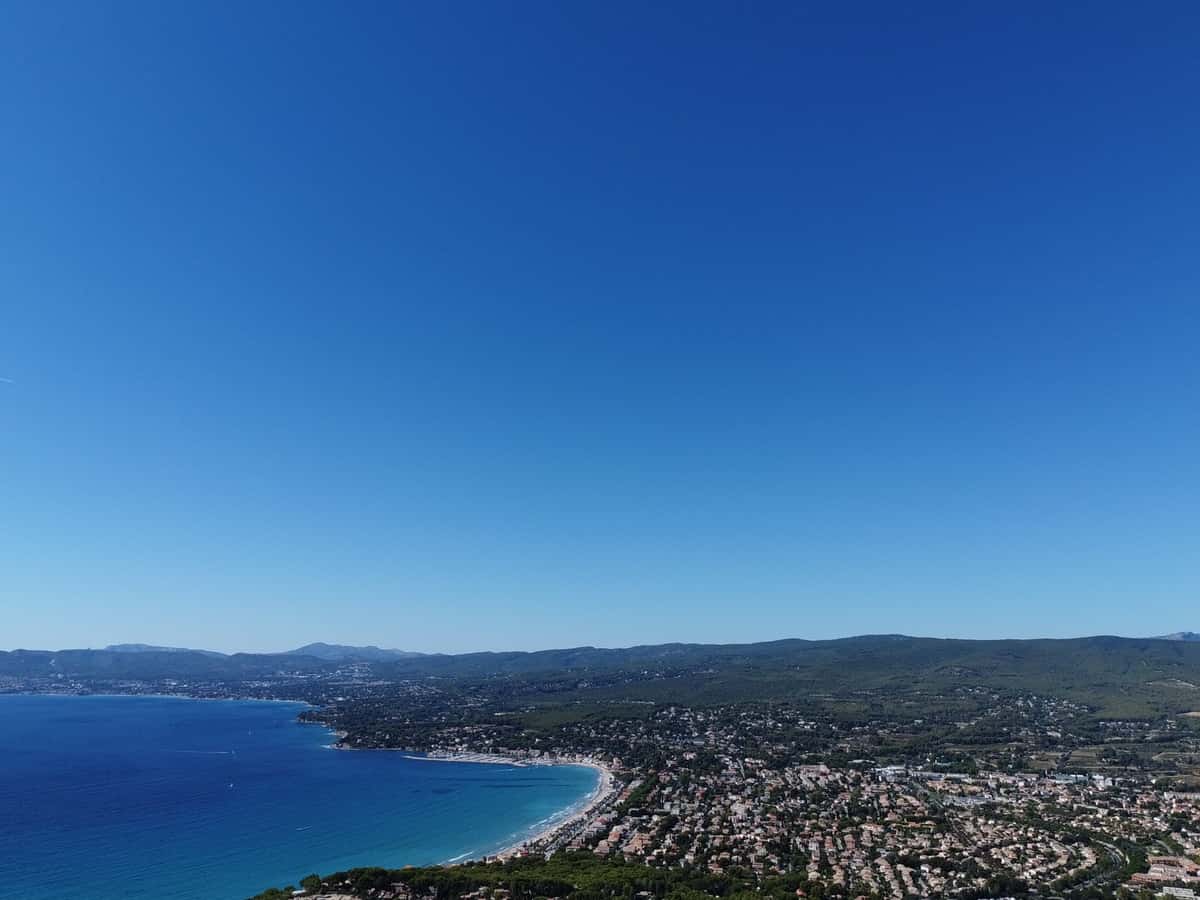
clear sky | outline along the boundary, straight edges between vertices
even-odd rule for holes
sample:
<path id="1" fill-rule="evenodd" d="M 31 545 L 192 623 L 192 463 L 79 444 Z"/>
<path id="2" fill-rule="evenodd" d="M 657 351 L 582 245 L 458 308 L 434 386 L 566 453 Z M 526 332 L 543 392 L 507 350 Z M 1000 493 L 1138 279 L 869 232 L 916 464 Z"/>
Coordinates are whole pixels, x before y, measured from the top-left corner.
<path id="1" fill-rule="evenodd" d="M 906 633 L 964 637 L 1150 634 L 1200 627 L 1200 7 L 1193 3 L 986 4 L 626 3 L 18 2 L 0 11 L 0 648 L 91 646 L 126 640 L 228 649 L 278 649 L 318 639 L 440 651 Z"/>

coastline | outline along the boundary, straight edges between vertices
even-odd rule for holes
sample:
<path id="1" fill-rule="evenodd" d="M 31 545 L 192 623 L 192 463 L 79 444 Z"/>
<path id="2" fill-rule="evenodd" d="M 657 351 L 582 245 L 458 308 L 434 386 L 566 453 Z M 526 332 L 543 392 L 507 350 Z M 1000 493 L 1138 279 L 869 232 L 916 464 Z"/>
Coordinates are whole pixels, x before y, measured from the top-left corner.
<path id="1" fill-rule="evenodd" d="M 213 702 L 243 702 L 297 705 L 315 709 L 320 708 L 309 701 L 288 698 L 227 696 L 215 696 L 170 692 L 88 692 L 84 693 L 69 691 L 0 691 L 0 696 L 65 698 L 82 699 L 92 698 L 111 699 L 136 698 L 157 699 L 174 699 Z"/>
<path id="2" fill-rule="evenodd" d="M 400 753 L 407 759 L 430 762 L 451 762 L 522 767 L 569 765 L 594 769 L 598 774 L 596 787 L 583 799 L 564 810 L 561 817 L 552 816 L 540 830 L 492 852 L 453 858 L 440 864 L 446 866 L 460 865 L 471 862 L 502 861 L 535 851 L 541 845 L 552 841 L 564 830 L 586 818 L 603 802 L 614 795 L 615 774 L 607 765 L 592 758 L 542 757 L 533 758 L 469 752 L 449 753 L 436 751 L 431 754 L 417 752 L 406 748 L 364 748 L 350 746 L 344 742 L 348 734 L 319 721 L 306 721 L 297 716 L 293 721 L 297 724 L 314 726 L 324 729 L 334 741 L 323 746 L 329 749 L 352 751 L 371 750 Z M 95 693 L 79 694 L 68 692 L 15 692 L 10 696 L 39 696 L 85 698 L 131 698 L 223 701 L 228 702 L 251 702 L 295 706 L 310 709 L 320 708 L 309 701 L 271 697 L 199 696 L 182 693 Z"/>
<path id="3" fill-rule="evenodd" d="M 344 743 L 348 732 L 336 730 L 324 722 L 304 720 L 297 716 L 293 721 L 299 725 L 311 725 L 325 730 L 334 741 L 323 746 L 338 750 L 378 750 L 401 753 L 407 759 L 430 762 L 451 762 L 522 767 L 569 765 L 594 769 L 598 774 L 596 786 L 587 796 L 558 814 L 553 815 L 535 832 L 493 851 L 451 858 L 440 865 L 449 866 L 484 861 L 502 861 L 533 852 L 540 852 L 544 845 L 551 843 L 565 830 L 587 818 L 604 802 L 614 796 L 615 775 L 607 765 L 590 757 L 526 757 L 470 752 L 451 753 L 435 751 L 431 754 L 421 753 L 408 748 L 372 748 L 354 747 Z M 8 696 L 31 696 L 74 698 L 119 699 L 133 698 L 265 703 L 315 709 L 320 708 L 309 701 L 269 697 L 207 696 L 174 692 L 132 693 L 77 693 L 65 692 L 11 692 Z"/>
<path id="4" fill-rule="evenodd" d="M 603 803 L 616 795 L 616 776 L 609 766 L 591 757 L 568 757 L 546 756 L 533 758 L 492 753 L 434 751 L 430 753 L 424 753 L 407 748 L 383 748 L 355 747 L 345 743 L 346 731 L 336 731 L 336 742 L 327 746 L 332 749 L 353 752 L 381 752 L 400 753 L 403 758 L 415 761 L 439 763 L 451 762 L 481 765 L 502 765 L 520 768 L 542 766 L 575 766 L 594 769 L 598 774 L 596 787 L 582 800 L 563 811 L 562 816 L 552 816 L 540 829 L 497 850 L 480 854 L 469 853 L 443 861 L 441 866 L 455 866 L 475 862 L 502 861 L 541 850 L 542 845 L 552 842 L 565 830 L 587 818 Z"/>
<path id="5" fill-rule="evenodd" d="M 554 840 L 560 833 L 571 826 L 588 818 L 599 805 L 613 796 L 615 777 L 612 771 L 604 764 L 593 761 L 556 761 L 543 764 L 556 765 L 577 765 L 595 769 L 599 776 L 595 789 L 575 807 L 568 810 L 564 817 L 556 821 L 549 822 L 546 827 L 527 838 L 505 847 L 496 853 L 482 857 L 483 860 L 505 860 L 523 855 L 538 845 Z"/>
<path id="6" fill-rule="evenodd" d="M 551 770 L 526 766 L 503 769 L 425 766 L 376 753 L 338 759 L 318 746 L 331 743 L 326 731 L 304 733 L 290 712 L 296 707 L 247 704 L 242 713 L 224 704 L 189 704 L 188 698 L 134 701 L 118 695 L 78 697 L 15 697 L 0 728 L 13 746 L 19 733 L 5 728 L 10 720 L 29 724 L 42 716 L 63 724 L 74 737 L 61 743 L 86 762 L 96 752 L 146 774 L 153 802 L 164 778 L 207 806 L 184 805 L 187 819 L 145 817 L 139 780 L 87 795 L 84 811 L 101 810 L 108 825 L 135 837 L 97 844 L 85 821 L 76 828 L 70 816 L 64 817 L 62 834 L 35 833 L 34 840 L 0 827 L 0 869 L 15 880 L 11 896 L 38 898 L 85 896 L 116 900 L 131 886 L 146 885 L 148 894 L 186 898 L 247 896 L 266 884 L 285 884 L 299 872 L 331 872 L 364 867 L 437 866 L 487 858 L 517 850 L 589 810 L 601 785 L 598 767 Z M 153 862 L 141 863 L 142 848 L 193 830 L 204 839 L 172 854 L 156 850 Z M 279 797 L 284 813 L 268 836 L 255 815 L 258 799 Z M 41 795 L 41 785 L 18 776 L 16 767 L 3 780 L 6 790 L 15 779 L 22 791 L 0 799 Z M 60 866 L 46 879 L 57 847 L 79 860 L 80 866 Z M 56 760 L 43 757 L 36 768 L 57 789 Z M 14 872 L 3 864 L 20 858 L 34 861 Z M 138 871 L 126 881 L 119 872 L 133 859 Z M 129 740 L 141 723 L 151 723 L 143 740 Z M 512 792 L 486 788 L 516 786 L 522 801 L 509 802 Z M 420 808 L 410 805 L 410 788 L 421 788 Z M 230 834 L 248 834 L 247 843 L 230 846 Z M 71 701 L 70 716 L 58 712 L 58 699 Z M 220 750 L 222 755 L 193 755 L 191 748 Z M 280 779 L 278 771 L 297 773 L 303 780 Z M 138 766 L 145 754 L 152 754 L 154 767 Z M 559 763 L 586 765 L 582 756 Z M 359 793 L 369 795 L 350 804 L 346 798 Z M 448 792 L 444 785 L 464 783 Z"/>
<path id="7" fill-rule="evenodd" d="M 470 753 L 439 753 L 432 755 L 402 751 L 407 759 L 430 762 L 453 762 L 486 765 L 504 765 L 520 767 L 549 766 L 574 766 L 594 769 L 598 774 L 596 786 L 587 796 L 564 811 L 561 817 L 552 816 L 541 829 L 495 851 L 467 858 L 456 857 L 441 864 L 445 866 L 460 865 L 470 862 L 501 861 L 520 856 L 537 849 L 539 845 L 552 841 L 563 831 L 590 816 L 596 808 L 615 794 L 615 775 L 609 766 L 592 758 L 540 757 L 532 759 L 494 754 Z M 338 749 L 357 749 L 339 743 Z"/>

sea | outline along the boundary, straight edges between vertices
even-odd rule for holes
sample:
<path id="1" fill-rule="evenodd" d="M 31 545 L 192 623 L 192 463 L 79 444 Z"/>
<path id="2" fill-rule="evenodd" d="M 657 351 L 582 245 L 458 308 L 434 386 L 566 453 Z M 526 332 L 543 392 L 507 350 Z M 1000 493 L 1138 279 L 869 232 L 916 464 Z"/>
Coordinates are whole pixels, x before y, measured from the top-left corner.
<path id="1" fill-rule="evenodd" d="M 344 751 L 332 749 L 333 733 L 322 727 L 297 722 L 302 704 L 268 701 L 195 700 L 165 697 L 0 695 L 0 894 L 24 900 L 242 900 L 266 888 L 294 884 L 311 871 L 323 874 L 358 866 L 430 865 L 481 857 L 523 840 L 583 805 L 598 786 L 598 772 L 583 766 L 523 766 L 416 759 L 397 751 Z"/>

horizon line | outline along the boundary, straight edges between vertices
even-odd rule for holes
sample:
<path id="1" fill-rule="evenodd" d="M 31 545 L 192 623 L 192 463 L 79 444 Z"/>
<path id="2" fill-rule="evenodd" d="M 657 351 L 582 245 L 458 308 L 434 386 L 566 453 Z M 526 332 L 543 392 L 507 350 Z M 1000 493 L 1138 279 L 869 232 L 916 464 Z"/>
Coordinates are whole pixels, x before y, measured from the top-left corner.
<path id="1" fill-rule="evenodd" d="M 687 646 L 736 647 L 788 642 L 822 643 L 870 638 L 900 638 L 920 640 L 975 642 L 1046 641 L 1073 641 L 1106 638 L 1125 640 L 1177 640 L 1200 633 L 1185 629 L 1154 635 L 1124 635 L 1109 633 L 1097 633 L 1055 637 L 1045 636 L 1023 637 L 963 637 L 907 634 L 898 632 L 864 633 L 825 638 L 786 637 L 763 640 L 722 642 L 712 641 L 666 641 L 615 646 L 601 646 L 589 644 L 543 647 L 535 649 L 485 649 L 454 651 L 425 651 L 383 647 L 373 644 L 355 644 L 326 641 L 315 641 L 282 650 L 217 650 L 205 647 L 190 647 L 129 641 L 109 643 L 103 646 L 45 648 L 19 646 L 0 648 L 0 652 L 10 653 L 19 652 L 54 653 L 77 651 L 106 652 L 186 652 L 216 654 L 224 656 L 246 655 L 261 656 L 295 655 L 297 651 L 313 644 L 362 650 L 371 649 L 384 653 L 410 654 L 415 657 L 452 657 L 485 654 L 501 655 L 593 650 L 598 651 L 619 651 L 650 647 Z M 121 647 L 140 647 L 146 650 L 120 650 Z"/>

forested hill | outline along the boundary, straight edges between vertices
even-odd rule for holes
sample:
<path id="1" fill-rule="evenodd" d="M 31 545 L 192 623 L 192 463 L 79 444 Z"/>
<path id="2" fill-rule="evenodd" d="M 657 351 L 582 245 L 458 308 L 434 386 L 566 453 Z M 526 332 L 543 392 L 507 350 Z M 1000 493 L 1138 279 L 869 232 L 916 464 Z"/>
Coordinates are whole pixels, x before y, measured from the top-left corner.
<path id="1" fill-rule="evenodd" d="M 1200 678 L 1200 646 L 1180 641 L 1102 636 L 1072 639 L 999 640 L 960 640 L 888 635 L 869 635 L 822 641 L 792 639 L 746 644 L 664 644 L 615 649 L 584 647 L 528 652 L 439 655 L 400 661 L 389 667 L 393 672 L 469 676 L 627 670 L 647 668 L 692 669 L 698 668 L 809 671 L 842 680 L 882 683 L 892 678 L 941 671 L 980 677 L 1091 672 L 1110 675 L 1156 670 L 1165 675 L 1188 671 Z"/>
<path id="2" fill-rule="evenodd" d="M 149 650 L 134 653 L 118 650 L 0 651 L 0 676 L 117 679 L 203 678 L 235 681 L 292 674 L 327 674 L 352 663 L 377 678 L 398 680 L 429 678 L 456 679 L 567 680 L 611 696 L 694 702 L 779 698 L 801 691 L 905 690 L 940 689 L 961 683 L 1080 696 L 1098 693 L 1150 691 L 1200 708 L 1200 642 L 1112 637 L 980 641 L 879 635 L 820 641 L 792 639 L 750 644 L 664 644 L 615 649 L 584 647 L 543 651 L 379 658 L 377 651 L 359 660 L 346 651 L 336 660 L 298 653 L 217 655 L 203 651 Z"/>
<path id="3" fill-rule="evenodd" d="M 386 668 L 390 677 L 442 676 L 526 681 L 544 678 L 546 690 L 562 691 L 564 682 L 576 681 L 589 698 L 633 699 L 713 705 L 732 701 L 789 699 L 820 694 L 943 692 L 958 686 L 980 686 L 1073 699 L 1098 708 L 1185 711 L 1200 708 L 1200 643 L 1102 636 L 1060 640 L 1051 639 L 979 641 L 880 635 L 825 641 L 786 640 L 742 645 L 649 645 L 616 650 L 581 648 L 524 653 L 486 653 L 403 661 Z"/>

